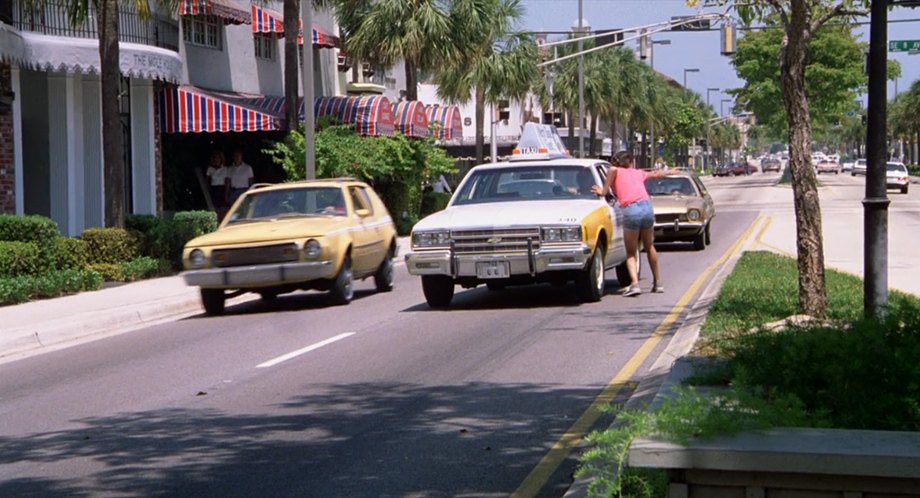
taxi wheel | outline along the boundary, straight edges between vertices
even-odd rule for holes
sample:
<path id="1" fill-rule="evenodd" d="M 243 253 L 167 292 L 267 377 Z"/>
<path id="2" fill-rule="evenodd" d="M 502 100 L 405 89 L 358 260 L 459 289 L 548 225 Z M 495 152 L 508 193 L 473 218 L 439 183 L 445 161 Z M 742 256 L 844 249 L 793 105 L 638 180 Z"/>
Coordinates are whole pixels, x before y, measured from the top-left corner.
<path id="1" fill-rule="evenodd" d="M 205 310 L 206 314 L 211 316 L 224 314 L 225 306 L 225 301 L 226 299 L 224 290 L 220 289 L 207 289 L 201 288 L 200 291 L 201 300 Z"/>
<path id="2" fill-rule="evenodd" d="M 425 275 L 421 277 L 423 290 L 426 300 L 430 307 L 437 308 L 447 307 L 450 303 L 454 294 L 455 285 L 451 277 L 444 275 Z"/>
<path id="3" fill-rule="evenodd" d="M 350 258 L 346 257 L 339 272 L 334 281 L 331 291 L 332 299 L 338 304 L 347 304 L 353 299 L 353 277 Z"/>
<path id="4" fill-rule="evenodd" d="M 394 266 L 391 252 L 388 252 L 380 266 L 374 275 L 375 286 L 378 292 L 389 292 L 393 290 L 394 286 Z"/>
<path id="5" fill-rule="evenodd" d="M 603 260 L 603 253 L 600 248 L 595 250 L 587 267 L 584 271 L 580 272 L 576 278 L 576 285 L 580 299 L 584 302 L 596 302 L 600 300 L 603 295 L 605 288 L 605 272 Z"/>

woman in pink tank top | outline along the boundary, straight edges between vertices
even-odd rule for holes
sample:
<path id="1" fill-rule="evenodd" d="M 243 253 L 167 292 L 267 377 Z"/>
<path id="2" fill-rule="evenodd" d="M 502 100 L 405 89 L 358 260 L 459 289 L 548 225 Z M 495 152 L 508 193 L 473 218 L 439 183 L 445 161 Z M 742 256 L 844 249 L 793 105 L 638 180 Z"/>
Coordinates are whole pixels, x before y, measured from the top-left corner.
<path id="1" fill-rule="evenodd" d="M 637 296 L 642 293 L 638 284 L 637 263 L 639 243 L 640 239 L 647 250 L 647 259 L 653 275 L 652 292 L 664 292 L 659 273 L 658 256 L 654 244 L 654 213 L 648 192 L 645 187 L 645 181 L 650 178 L 661 178 L 680 170 L 670 169 L 647 171 L 636 169 L 630 152 L 622 151 L 613 156 L 613 165 L 609 168 L 605 185 L 592 187 L 597 195 L 605 195 L 612 190 L 622 210 L 623 215 L 624 235 L 627 254 L 627 266 L 631 282 L 621 282 L 621 293 L 626 296 Z"/>

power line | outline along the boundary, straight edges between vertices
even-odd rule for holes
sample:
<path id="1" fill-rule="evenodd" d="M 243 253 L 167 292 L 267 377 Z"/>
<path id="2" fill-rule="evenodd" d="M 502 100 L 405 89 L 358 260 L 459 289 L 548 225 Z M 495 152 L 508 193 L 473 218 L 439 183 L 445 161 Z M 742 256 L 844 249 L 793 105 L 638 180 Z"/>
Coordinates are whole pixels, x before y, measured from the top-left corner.
<path id="1" fill-rule="evenodd" d="M 741 26 L 736 26 L 736 30 L 749 31 L 769 29 L 781 29 L 783 26 L 774 25 L 769 26 L 751 26 L 747 27 Z M 545 30 L 543 31 L 526 31 L 523 33 L 534 34 L 555 34 L 564 35 L 571 34 L 572 30 L 559 31 Z M 910 19 L 889 19 L 887 24 L 895 24 L 920 22 L 920 18 L 914 18 Z M 860 21 L 862 22 L 842 23 L 828 23 L 827 26 L 843 26 L 847 25 L 856 26 L 870 25 L 870 21 Z M 595 31 L 600 31 L 608 29 L 615 29 L 620 32 L 635 31 L 633 30 L 625 30 L 618 28 L 591 28 Z M 692 32 L 701 31 L 719 31 L 720 28 L 710 28 L 704 29 L 693 29 Z M 599 1 L 634 1 L 632 0 L 596 0 Z M 691 31 L 680 31 L 680 33 L 685 33 Z M 531 1 L 546 1 L 544 0 L 528 0 Z"/>

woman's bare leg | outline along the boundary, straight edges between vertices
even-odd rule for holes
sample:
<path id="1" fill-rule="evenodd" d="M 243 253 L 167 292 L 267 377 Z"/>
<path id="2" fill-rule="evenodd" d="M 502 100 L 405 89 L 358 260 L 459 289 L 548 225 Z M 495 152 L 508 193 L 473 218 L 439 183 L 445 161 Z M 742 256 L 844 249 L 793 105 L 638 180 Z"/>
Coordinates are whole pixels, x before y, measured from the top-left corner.
<path id="1" fill-rule="evenodd" d="M 654 245 L 654 234 L 653 229 L 641 229 L 640 234 L 644 246 L 647 252 L 647 259 L 652 272 L 654 281 L 653 285 L 661 283 L 659 269 L 658 255 Z"/>
<path id="2" fill-rule="evenodd" d="M 624 239 L 627 256 L 626 264 L 631 281 L 629 285 L 637 285 L 638 283 L 637 264 L 639 239 L 640 231 L 624 229 Z"/>

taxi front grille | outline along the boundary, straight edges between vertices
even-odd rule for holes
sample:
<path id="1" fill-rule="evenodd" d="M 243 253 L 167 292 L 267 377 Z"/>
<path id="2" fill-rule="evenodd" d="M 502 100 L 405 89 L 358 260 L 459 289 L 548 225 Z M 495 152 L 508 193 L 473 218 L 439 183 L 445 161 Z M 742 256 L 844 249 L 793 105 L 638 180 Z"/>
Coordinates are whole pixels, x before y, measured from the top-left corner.
<path id="1" fill-rule="evenodd" d="M 655 223 L 673 223 L 675 219 L 682 222 L 688 221 L 686 213 L 672 213 L 668 214 L 655 214 Z"/>
<path id="2" fill-rule="evenodd" d="M 540 228 L 521 228 L 519 229 L 477 230 L 459 231 L 451 231 L 451 237 L 454 242 L 454 252 L 459 253 L 499 253 L 526 252 L 528 248 L 528 241 L 530 241 L 530 246 L 535 250 L 540 248 Z"/>
<path id="3" fill-rule="evenodd" d="M 229 267 L 262 264 L 293 262 L 298 261 L 299 257 L 297 245 L 293 243 L 271 245 L 252 247 L 228 249 L 220 249 L 212 251 L 212 259 L 215 266 L 220 267 Z"/>

